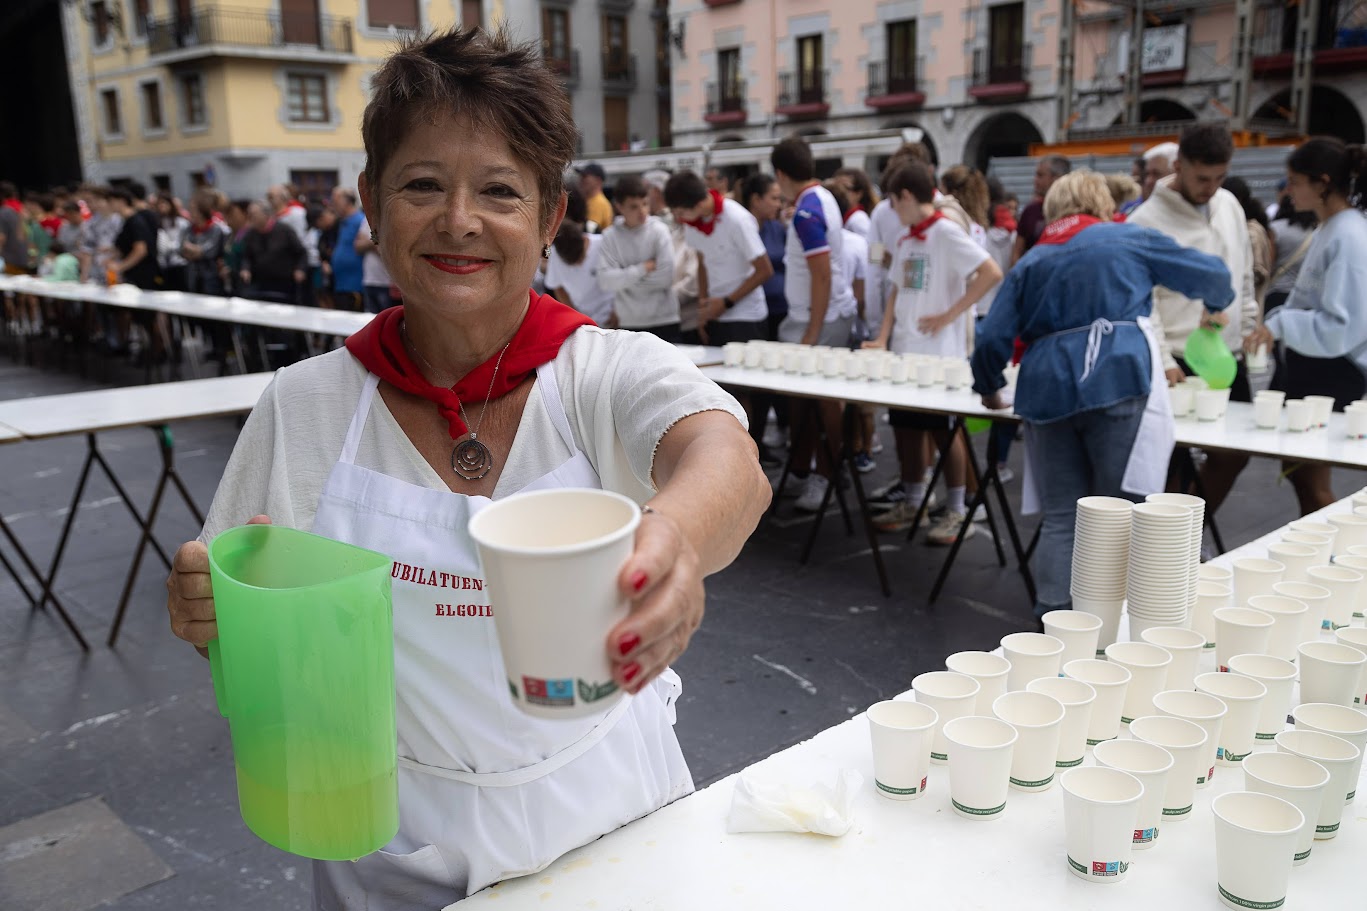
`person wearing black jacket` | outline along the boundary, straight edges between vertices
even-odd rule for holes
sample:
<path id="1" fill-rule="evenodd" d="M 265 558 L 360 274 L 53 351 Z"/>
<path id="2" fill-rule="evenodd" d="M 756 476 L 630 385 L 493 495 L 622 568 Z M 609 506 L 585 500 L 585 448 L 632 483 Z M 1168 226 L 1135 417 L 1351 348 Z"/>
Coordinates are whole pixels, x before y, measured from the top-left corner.
<path id="1" fill-rule="evenodd" d="M 261 300 L 294 303 L 299 285 L 305 280 L 307 267 L 307 253 L 297 233 L 272 217 L 266 204 L 255 200 L 247 208 L 249 230 L 244 237 L 241 276 L 242 282 L 248 288 L 245 296 Z"/>

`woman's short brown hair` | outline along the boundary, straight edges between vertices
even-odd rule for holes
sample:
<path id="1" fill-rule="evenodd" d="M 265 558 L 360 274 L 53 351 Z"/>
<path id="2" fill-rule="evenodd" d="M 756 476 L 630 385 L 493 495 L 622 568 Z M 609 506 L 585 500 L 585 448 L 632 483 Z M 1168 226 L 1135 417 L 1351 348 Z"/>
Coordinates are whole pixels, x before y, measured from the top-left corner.
<path id="1" fill-rule="evenodd" d="M 378 194 L 380 178 L 393 153 L 420 118 L 435 119 L 445 114 L 468 119 L 477 127 L 491 130 L 504 138 L 513 154 L 529 165 L 537 178 L 543 220 L 549 223 L 563 195 L 563 175 L 575 152 L 576 132 L 570 100 L 558 78 L 545 65 L 535 44 L 517 44 L 504 26 L 490 33 L 478 28 L 453 27 L 447 31 L 417 35 L 404 40 L 371 79 L 372 95 L 363 115 L 362 134 L 367 158 L 365 170 L 368 185 Z"/>
<path id="2" fill-rule="evenodd" d="M 1058 178 L 1048 192 L 1044 201 L 1044 213 L 1046 222 L 1052 222 L 1071 215 L 1085 214 L 1107 221 L 1114 215 L 1115 206 L 1105 178 L 1095 171 L 1078 170 Z"/>

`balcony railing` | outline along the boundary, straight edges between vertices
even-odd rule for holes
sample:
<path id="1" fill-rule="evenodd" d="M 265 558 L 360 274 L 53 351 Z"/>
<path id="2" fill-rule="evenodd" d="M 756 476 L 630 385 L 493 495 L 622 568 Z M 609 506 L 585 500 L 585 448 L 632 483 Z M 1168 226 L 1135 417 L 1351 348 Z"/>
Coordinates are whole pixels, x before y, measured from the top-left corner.
<path id="1" fill-rule="evenodd" d="M 149 55 L 167 54 L 188 49 L 228 46 L 256 49 L 295 50 L 306 47 L 325 52 L 353 54 L 353 37 L 352 20 L 345 18 L 217 7 L 193 10 L 189 15 L 147 20 Z"/>
<path id="2" fill-rule="evenodd" d="M 705 122 L 717 125 L 740 124 L 746 122 L 746 84 L 744 80 L 732 80 L 724 83 L 710 82 L 705 85 L 706 99 Z"/>
<path id="3" fill-rule="evenodd" d="M 987 48 L 981 47 L 973 50 L 973 59 L 972 87 L 982 87 L 1029 82 L 1030 62 L 1032 58 L 1032 48 L 1027 42 L 1021 45 L 1020 55 L 1013 59 L 1003 59 L 992 57 Z"/>
<path id="4" fill-rule="evenodd" d="M 866 102 L 869 107 L 881 109 L 901 109 L 917 107 L 924 103 L 925 97 L 920 86 L 920 77 L 924 70 L 924 57 L 918 57 L 913 60 L 873 61 L 868 64 Z"/>
<path id="5" fill-rule="evenodd" d="M 571 49 L 556 53 L 543 44 L 542 50 L 544 62 L 547 68 L 559 75 L 567 87 L 572 87 L 578 85 L 580 78 L 580 69 L 579 50 Z"/>
<path id="6" fill-rule="evenodd" d="M 1367 0 L 1321 0 L 1320 16 L 1312 37 L 1313 62 L 1317 71 L 1356 70 L 1367 68 Z M 1254 30 L 1254 73 L 1263 76 L 1289 72 L 1293 66 L 1298 24 L 1298 8 L 1283 0 L 1268 0 L 1255 7 Z"/>
<path id="7" fill-rule="evenodd" d="M 637 83 L 637 76 L 636 55 L 613 50 L 607 50 L 602 53 L 602 75 L 604 86 L 608 88 L 614 88 L 627 90 L 634 89 Z"/>
<path id="8" fill-rule="evenodd" d="M 776 113 L 790 117 L 809 116 L 823 116 L 829 109 L 826 89 L 829 82 L 829 73 L 825 70 L 779 72 Z"/>

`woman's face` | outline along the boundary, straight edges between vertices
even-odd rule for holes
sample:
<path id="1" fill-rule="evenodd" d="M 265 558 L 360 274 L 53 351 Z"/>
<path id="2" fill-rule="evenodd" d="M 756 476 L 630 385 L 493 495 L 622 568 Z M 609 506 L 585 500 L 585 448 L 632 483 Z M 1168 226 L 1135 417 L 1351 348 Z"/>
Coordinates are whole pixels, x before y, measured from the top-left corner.
<path id="1" fill-rule="evenodd" d="M 523 304 L 544 244 L 549 242 L 559 224 L 559 213 L 551 226 L 542 222 L 540 192 L 533 169 L 513 154 L 504 138 L 487 129 L 474 127 L 451 116 L 415 124 L 393 155 L 375 187 L 360 182 L 364 208 L 379 239 L 381 255 L 395 284 L 402 290 L 406 302 L 431 308 L 448 315 L 469 315 Z"/>
<path id="2" fill-rule="evenodd" d="M 782 207 L 782 196 L 778 184 L 775 182 L 770 184 L 769 189 L 761 196 L 752 196 L 752 214 L 762 220 L 772 220 L 777 219 Z"/>
<path id="3" fill-rule="evenodd" d="M 1296 211 L 1309 212 L 1317 211 L 1317 206 L 1323 201 L 1321 195 L 1324 183 L 1314 181 L 1307 175 L 1288 170 L 1286 191 Z"/>

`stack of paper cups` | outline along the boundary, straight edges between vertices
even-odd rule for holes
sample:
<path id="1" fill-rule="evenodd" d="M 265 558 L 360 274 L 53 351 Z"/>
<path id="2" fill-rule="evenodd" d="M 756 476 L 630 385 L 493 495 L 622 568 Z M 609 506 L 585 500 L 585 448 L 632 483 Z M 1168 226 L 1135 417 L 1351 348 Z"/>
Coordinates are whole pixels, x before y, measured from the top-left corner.
<path id="1" fill-rule="evenodd" d="M 1070 590 L 1073 609 L 1094 614 L 1102 619 L 1098 649 L 1116 640 L 1122 605 L 1125 598 L 1133 503 L 1121 498 L 1095 496 L 1078 499 Z"/>
<path id="2" fill-rule="evenodd" d="M 1195 572 L 1190 564 L 1192 513 L 1190 507 L 1156 503 L 1137 504 L 1133 509 L 1126 591 L 1132 634 L 1139 635 L 1135 627 L 1186 625 Z"/>
<path id="3" fill-rule="evenodd" d="M 1159 493 L 1150 495 L 1146 498 L 1147 502 L 1179 506 L 1184 506 L 1190 510 L 1191 534 L 1188 564 L 1190 575 L 1188 602 L 1188 611 L 1195 607 L 1200 560 L 1204 531 L 1205 502 L 1203 498 L 1187 494 L 1175 493 Z"/>

